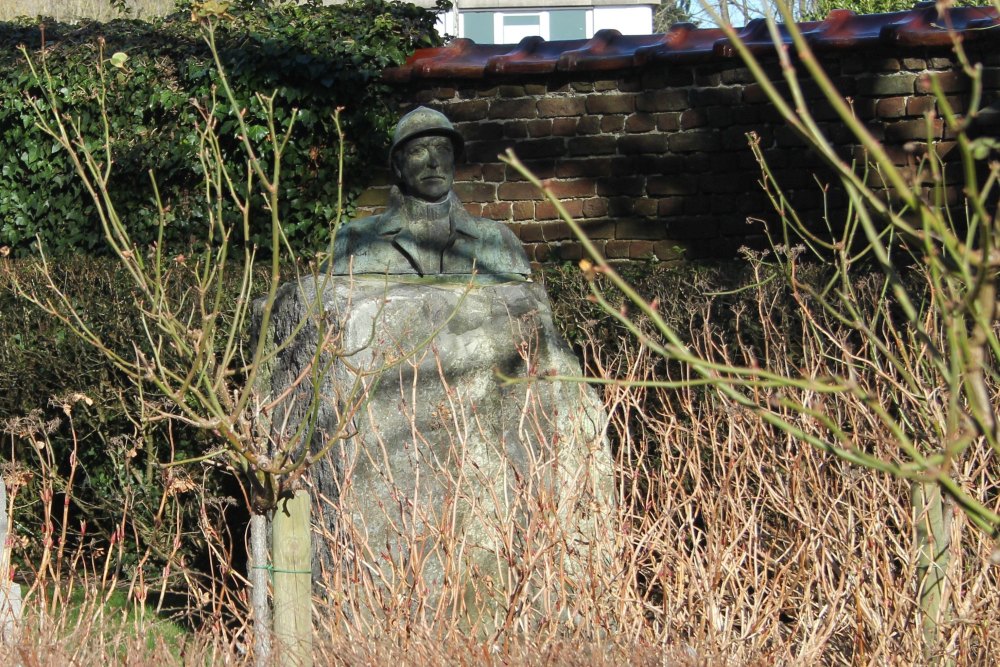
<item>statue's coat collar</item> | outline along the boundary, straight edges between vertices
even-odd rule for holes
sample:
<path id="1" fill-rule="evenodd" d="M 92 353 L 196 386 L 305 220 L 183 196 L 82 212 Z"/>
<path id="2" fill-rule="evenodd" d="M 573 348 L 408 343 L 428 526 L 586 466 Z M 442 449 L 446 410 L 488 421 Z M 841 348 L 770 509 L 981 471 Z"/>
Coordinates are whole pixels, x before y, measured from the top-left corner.
<path id="1" fill-rule="evenodd" d="M 443 272 L 447 273 L 446 266 L 470 254 L 462 251 L 463 242 L 478 240 L 473 218 L 465 209 L 455 193 L 451 191 L 446 200 L 449 225 L 449 233 L 447 241 L 441 251 L 440 267 L 426 267 L 421 265 L 420 256 L 419 241 L 413 235 L 407 219 L 407 209 L 412 206 L 430 208 L 433 204 L 428 205 L 403 195 L 394 187 L 390 193 L 390 197 L 386 211 L 379 215 L 376 227 L 376 233 L 385 240 L 391 243 L 398 252 L 404 256 L 418 274 L 422 276 Z"/>

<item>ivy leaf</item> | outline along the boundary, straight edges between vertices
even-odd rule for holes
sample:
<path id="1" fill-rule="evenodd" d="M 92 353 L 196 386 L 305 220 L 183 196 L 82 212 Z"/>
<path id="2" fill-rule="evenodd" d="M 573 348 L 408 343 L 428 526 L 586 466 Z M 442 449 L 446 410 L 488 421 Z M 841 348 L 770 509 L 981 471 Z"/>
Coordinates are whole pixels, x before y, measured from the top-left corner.
<path id="1" fill-rule="evenodd" d="M 123 52 L 115 52 L 111 57 L 109 61 L 112 66 L 121 69 L 125 69 L 125 64 L 128 59 L 128 55 Z"/>

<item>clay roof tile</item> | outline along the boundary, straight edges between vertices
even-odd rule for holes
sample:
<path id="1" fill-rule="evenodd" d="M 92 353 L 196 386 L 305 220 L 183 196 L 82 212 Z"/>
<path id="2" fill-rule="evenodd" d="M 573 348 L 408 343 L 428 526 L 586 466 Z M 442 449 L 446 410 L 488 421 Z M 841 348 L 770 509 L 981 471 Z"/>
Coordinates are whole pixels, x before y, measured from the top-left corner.
<path id="1" fill-rule="evenodd" d="M 616 30 L 601 30 L 588 40 L 546 41 L 538 37 L 528 37 L 516 45 L 481 45 L 467 39 L 455 39 L 448 46 L 417 50 L 402 67 L 386 69 L 383 76 L 390 82 L 403 82 L 424 78 L 473 79 L 559 72 L 620 70 L 652 63 L 679 63 L 736 57 L 736 51 L 720 28 L 697 28 L 690 24 L 677 24 L 664 34 L 625 36 Z M 944 47 L 952 43 L 949 28 L 968 40 L 996 38 L 995 30 L 1000 24 L 997 10 L 993 7 L 962 7 L 939 13 L 934 2 L 926 2 L 909 11 L 859 16 L 848 10 L 834 10 L 824 20 L 798 23 L 798 28 L 812 48 L 818 51 L 835 51 L 875 45 L 906 47 Z M 769 28 L 763 19 L 756 19 L 737 31 L 741 38 L 755 54 L 774 49 Z M 778 30 L 783 42 L 791 43 L 787 28 L 779 25 Z"/>

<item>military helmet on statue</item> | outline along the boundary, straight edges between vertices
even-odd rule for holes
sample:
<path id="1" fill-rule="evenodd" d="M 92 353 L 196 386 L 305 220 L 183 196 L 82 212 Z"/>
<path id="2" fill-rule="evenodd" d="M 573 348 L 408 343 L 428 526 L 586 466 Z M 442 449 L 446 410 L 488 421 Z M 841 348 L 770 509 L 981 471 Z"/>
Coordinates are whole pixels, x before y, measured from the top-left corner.
<path id="1" fill-rule="evenodd" d="M 394 132 L 392 144 L 390 150 L 389 161 L 391 165 L 397 150 L 408 141 L 421 136 L 436 135 L 445 136 L 452 140 L 456 157 L 463 151 L 464 141 L 461 135 L 457 132 L 449 119 L 442 113 L 424 106 L 420 106 L 404 115 L 399 121 Z"/>

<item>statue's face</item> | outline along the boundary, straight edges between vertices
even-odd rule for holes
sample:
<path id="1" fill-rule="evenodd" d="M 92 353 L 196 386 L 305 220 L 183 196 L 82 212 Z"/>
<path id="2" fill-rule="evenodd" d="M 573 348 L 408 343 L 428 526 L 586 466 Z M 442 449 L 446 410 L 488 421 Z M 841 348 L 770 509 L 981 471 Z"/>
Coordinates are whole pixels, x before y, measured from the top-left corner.
<path id="1" fill-rule="evenodd" d="M 454 148 L 452 142 L 448 137 L 431 135 L 412 139 L 403 145 L 396 154 L 395 167 L 396 175 L 403 185 L 407 194 L 431 202 L 438 201 L 447 195 L 451 189 L 454 177 Z"/>

